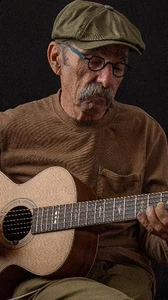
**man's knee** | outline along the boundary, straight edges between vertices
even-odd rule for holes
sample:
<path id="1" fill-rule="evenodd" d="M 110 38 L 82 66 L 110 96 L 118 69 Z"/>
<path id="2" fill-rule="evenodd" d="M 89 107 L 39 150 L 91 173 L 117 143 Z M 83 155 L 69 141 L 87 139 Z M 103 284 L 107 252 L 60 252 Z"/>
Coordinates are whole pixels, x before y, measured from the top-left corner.
<path id="1" fill-rule="evenodd" d="M 67 278 L 69 279 L 65 279 L 53 281 L 46 285 L 42 288 L 34 295 L 33 300 L 57 300 L 61 299 L 74 300 L 96 300 L 105 300 L 103 299 L 109 300 L 113 299 L 114 300 L 134 300 L 123 293 L 113 288 L 107 286 L 103 284 L 87 278 Z"/>

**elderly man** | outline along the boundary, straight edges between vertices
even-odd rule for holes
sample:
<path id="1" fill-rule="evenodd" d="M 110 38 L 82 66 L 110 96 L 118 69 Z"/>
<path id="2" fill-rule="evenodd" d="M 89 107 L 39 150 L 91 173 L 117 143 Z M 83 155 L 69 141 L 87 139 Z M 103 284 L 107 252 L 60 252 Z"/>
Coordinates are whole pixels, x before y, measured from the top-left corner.
<path id="1" fill-rule="evenodd" d="M 103 222 L 95 228 L 99 236 L 99 243 L 95 260 L 86 276 L 76 273 L 71 278 L 68 271 L 58 276 L 56 271 L 53 276 L 39 276 L 38 271 L 23 280 L 17 285 L 13 294 L 13 299 L 53 300 L 58 299 L 71 299 L 75 300 L 90 299 L 123 300 L 130 299 L 139 300 L 154 299 L 154 277 L 151 267 L 150 258 L 154 259 L 160 263 L 168 264 L 168 213 L 165 207 L 167 196 L 165 192 L 168 186 L 168 163 L 167 142 L 165 134 L 157 122 L 141 109 L 115 101 L 115 96 L 124 76 L 131 70 L 128 60 L 130 52 L 134 51 L 140 54 L 146 49 L 139 31 L 125 16 L 110 6 L 88 1 L 76 0 L 67 5 L 57 16 L 53 26 L 52 39 L 47 52 L 49 63 L 54 73 L 60 77 L 61 89 L 55 94 L 43 99 L 25 104 L 1 114 L 1 171 L 17 184 L 24 183 L 48 167 L 55 166 L 63 167 L 91 189 L 99 199 L 113 198 L 112 207 L 105 209 L 105 201 L 98 209 L 99 218 L 103 215 L 103 221 L 108 216 L 110 222 Z M 13 251 L 17 251 L 20 242 L 13 240 Z M 55 259 L 48 253 L 47 260 L 52 260 L 53 266 Z M 77 242 L 76 256 L 81 249 Z M 82 239 L 82 248 L 86 246 L 86 240 Z M 52 238 L 57 244 L 57 236 L 53 234 Z M 133 217 L 130 208 L 133 201 Z M 60 203 L 64 204 L 66 199 L 62 198 Z M 122 220 L 118 219 L 115 215 L 122 216 Z M 72 269 L 77 263 L 74 259 Z M 58 212 L 54 215 L 57 221 Z M 96 211 L 93 206 L 93 216 Z M 32 238 L 28 243 L 34 243 Z M 90 230 L 94 232 L 94 226 Z"/>

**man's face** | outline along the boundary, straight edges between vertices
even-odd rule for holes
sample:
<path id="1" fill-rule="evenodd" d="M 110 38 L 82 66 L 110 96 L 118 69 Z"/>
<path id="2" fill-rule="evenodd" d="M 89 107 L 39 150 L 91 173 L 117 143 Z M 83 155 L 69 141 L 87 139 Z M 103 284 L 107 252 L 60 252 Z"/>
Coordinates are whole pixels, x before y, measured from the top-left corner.
<path id="1" fill-rule="evenodd" d="M 68 47 L 61 52 L 62 57 L 61 62 L 61 76 L 60 74 L 62 91 L 61 96 L 61 104 L 63 108 L 69 115 L 78 120 L 97 120 L 103 117 L 107 111 L 113 100 L 115 96 L 119 86 L 121 84 L 122 78 L 115 77 L 113 74 L 113 67 L 111 64 L 107 64 L 104 69 L 94 72 L 88 68 L 88 60 L 81 58 L 75 53 L 73 53 Z M 128 57 L 129 48 L 125 46 L 119 45 L 109 45 L 93 51 L 89 52 L 82 50 L 78 49 L 85 57 L 89 58 L 92 56 L 96 56 L 103 57 L 105 61 L 109 61 L 114 64 L 118 62 L 127 63 Z M 74 46 L 76 49 L 78 48 Z"/>

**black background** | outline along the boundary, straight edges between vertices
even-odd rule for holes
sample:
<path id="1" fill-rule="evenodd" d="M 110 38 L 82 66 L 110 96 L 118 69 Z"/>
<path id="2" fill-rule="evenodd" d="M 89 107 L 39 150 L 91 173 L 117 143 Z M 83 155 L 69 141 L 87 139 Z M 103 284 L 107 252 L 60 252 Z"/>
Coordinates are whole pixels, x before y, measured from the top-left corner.
<path id="1" fill-rule="evenodd" d="M 0 5 L 0 109 L 1 111 L 35 99 L 39 99 L 57 91 L 59 87 L 59 78 L 54 75 L 49 66 L 46 56 L 46 51 L 50 38 L 53 22 L 58 12 L 67 4 L 72 1 L 64 0 L 1 0 Z M 147 48 L 145 53 L 141 56 L 134 54 L 131 55 L 130 62 L 134 70 L 130 74 L 126 76 L 117 94 L 117 100 L 123 102 L 139 106 L 145 110 L 157 120 L 168 134 L 168 120 L 167 116 L 168 112 L 168 87 L 167 83 L 168 79 L 168 0 L 105 0 L 98 0 L 97 2 L 111 5 L 123 13 L 140 29 Z"/>
<path id="2" fill-rule="evenodd" d="M 23 103 L 44 97 L 50 94 L 55 93 L 60 86 L 58 77 L 53 74 L 47 61 L 46 54 L 47 47 L 49 42 L 53 23 L 56 15 L 63 7 L 71 1 L 65 0 L 0 0 L 0 110 L 3 111 Z M 96 0 L 100 3 L 109 4 L 123 13 L 139 28 L 146 44 L 146 52 L 141 56 L 134 54 L 130 57 L 130 62 L 135 71 L 126 76 L 117 94 L 117 100 L 126 103 L 132 104 L 141 107 L 158 121 L 168 136 L 168 83 L 168 0 Z M 168 273 L 167 268 L 154 267 L 157 275 L 157 295 L 155 299 L 164 300 L 168 300 Z"/>

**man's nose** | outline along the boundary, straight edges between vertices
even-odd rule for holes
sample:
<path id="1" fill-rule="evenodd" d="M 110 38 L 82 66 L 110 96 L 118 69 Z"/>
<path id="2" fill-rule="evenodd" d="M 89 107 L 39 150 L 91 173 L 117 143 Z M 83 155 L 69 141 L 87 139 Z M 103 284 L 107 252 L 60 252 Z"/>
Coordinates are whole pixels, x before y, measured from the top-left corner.
<path id="1" fill-rule="evenodd" d="M 113 66 L 111 64 L 107 64 L 103 69 L 99 71 L 99 73 L 97 77 L 97 82 L 102 84 L 104 88 L 108 88 L 113 86 L 114 81 L 117 79 L 113 74 Z"/>

